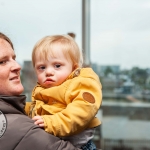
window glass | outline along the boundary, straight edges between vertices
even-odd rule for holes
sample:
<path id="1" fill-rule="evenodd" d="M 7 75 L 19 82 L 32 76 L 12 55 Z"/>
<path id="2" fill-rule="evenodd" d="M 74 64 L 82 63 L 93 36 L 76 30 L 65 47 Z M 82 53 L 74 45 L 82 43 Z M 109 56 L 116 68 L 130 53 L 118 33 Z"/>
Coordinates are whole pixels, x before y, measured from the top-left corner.
<path id="1" fill-rule="evenodd" d="M 150 1 L 148 0 L 103 0 L 96 0 L 91 2 L 91 56 L 92 66 L 99 76 L 102 84 L 103 100 L 98 116 L 102 119 L 102 124 L 100 128 L 101 134 L 101 148 L 107 150 L 111 149 L 113 150 L 134 149 L 138 150 L 150 149 L 150 116 L 149 118 L 150 110 L 150 66 L 149 62 L 150 48 L 150 20 L 148 19 L 150 16 Z"/>

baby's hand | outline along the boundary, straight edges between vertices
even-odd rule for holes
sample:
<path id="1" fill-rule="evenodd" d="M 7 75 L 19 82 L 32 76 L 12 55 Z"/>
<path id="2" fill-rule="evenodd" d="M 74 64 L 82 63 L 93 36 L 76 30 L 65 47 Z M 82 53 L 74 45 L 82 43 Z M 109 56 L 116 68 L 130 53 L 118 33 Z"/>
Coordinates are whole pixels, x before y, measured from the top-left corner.
<path id="1" fill-rule="evenodd" d="M 35 121 L 34 123 L 35 125 L 39 125 L 40 127 L 44 127 L 44 122 L 42 117 L 40 116 L 35 116 L 31 119 Z"/>

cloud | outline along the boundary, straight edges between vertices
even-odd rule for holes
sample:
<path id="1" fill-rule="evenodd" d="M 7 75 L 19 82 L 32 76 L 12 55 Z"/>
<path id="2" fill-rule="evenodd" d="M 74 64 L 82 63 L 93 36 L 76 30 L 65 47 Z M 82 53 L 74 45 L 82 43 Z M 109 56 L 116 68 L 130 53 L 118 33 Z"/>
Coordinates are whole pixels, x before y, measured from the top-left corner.
<path id="1" fill-rule="evenodd" d="M 150 10 L 149 8 L 150 4 L 149 0 L 145 0 L 141 1 L 133 0 L 95 0 L 90 2 L 91 6 L 91 10 L 90 19 L 91 19 L 90 30 L 91 60 L 97 63 L 102 64 L 118 64 L 125 67 L 131 67 L 134 65 L 149 67 L 149 63 L 147 63 L 148 57 L 150 54 L 149 48 L 150 46 L 150 20 L 147 18 L 150 18 Z M 76 35 L 76 40 L 82 50 L 82 4 L 81 0 L 54 0 L 28 0 L 24 1 L 16 0 L 0 0 L 0 31 L 6 33 L 12 40 L 14 44 L 17 54 L 18 60 L 22 61 L 31 59 L 31 52 L 34 45 L 38 40 L 44 36 L 48 35 L 57 34 L 66 34 L 69 32 L 74 32 Z"/>

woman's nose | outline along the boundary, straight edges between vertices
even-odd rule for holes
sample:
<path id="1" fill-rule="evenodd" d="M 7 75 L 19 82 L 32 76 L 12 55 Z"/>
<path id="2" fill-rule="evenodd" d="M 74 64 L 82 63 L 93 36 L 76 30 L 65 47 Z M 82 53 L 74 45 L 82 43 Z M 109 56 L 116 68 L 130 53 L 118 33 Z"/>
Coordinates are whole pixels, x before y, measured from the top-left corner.
<path id="1" fill-rule="evenodd" d="M 21 67 L 14 59 L 11 63 L 12 67 L 11 68 L 12 71 L 20 71 L 21 69 Z"/>

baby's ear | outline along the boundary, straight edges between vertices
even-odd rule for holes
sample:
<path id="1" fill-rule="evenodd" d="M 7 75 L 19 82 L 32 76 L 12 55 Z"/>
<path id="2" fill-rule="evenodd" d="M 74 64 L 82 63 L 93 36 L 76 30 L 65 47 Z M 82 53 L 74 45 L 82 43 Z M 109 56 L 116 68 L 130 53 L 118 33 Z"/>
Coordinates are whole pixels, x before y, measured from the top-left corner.
<path id="1" fill-rule="evenodd" d="M 79 67 L 78 64 L 74 64 L 73 69 L 74 70 L 78 68 Z"/>

